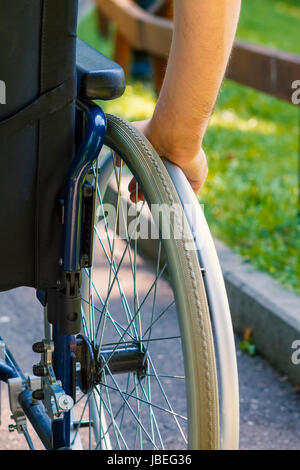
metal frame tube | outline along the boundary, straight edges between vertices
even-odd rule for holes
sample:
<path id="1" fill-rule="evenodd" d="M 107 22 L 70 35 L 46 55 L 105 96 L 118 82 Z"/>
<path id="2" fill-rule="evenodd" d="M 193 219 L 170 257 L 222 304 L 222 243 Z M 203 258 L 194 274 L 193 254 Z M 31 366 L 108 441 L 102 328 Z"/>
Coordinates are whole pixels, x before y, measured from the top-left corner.
<path id="1" fill-rule="evenodd" d="M 96 105 L 90 102 L 78 101 L 77 106 L 78 110 L 82 113 L 85 119 L 85 135 L 72 164 L 70 170 L 66 189 L 65 204 L 64 227 L 64 241 L 63 270 L 67 272 L 75 272 L 80 270 L 81 233 L 82 199 L 82 190 L 85 179 L 88 172 L 98 157 L 102 147 L 106 131 L 106 120 L 104 112 Z M 61 380 L 63 389 L 69 396 L 71 387 L 70 381 L 71 365 L 71 355 L 70 348 L 71 336 L 61 334 L 56 326 L 53 329 L 54 353 L 54 369 L 57 380 Z M 53 442 L 53 448 L 70 447 L 70 412 L 64 414 L 63 420 L 54 421 L 52 426 Z"/>
<path id="2" fill-rule="evenodd" d="M 86 129 L 85 135 L 70 169 L 66 190 L 65 205 L 64 230 L 64 246 L 63 267 L 64 271 L 78 271 L 80 268 L 80 253 L 81 231 L 82 189 L 87 173 L 97 158 L 102 147 L 106 131 L 106 120 L 105 115 L 101 108 L 94 104 L 89 102 L 78 101 L 77 106 L 80 111 L 85 115 L 86 121 L 85 123 Z"/>
<path id="3" fill-rule="evenodd" d="M 87 173 L 99 155 L 104 139 L 106 131 L 106 120 L 104 112 L 95 104 L 88 102 L 78 101 L 77 106 L 85 117 L 85 135 L 71 166 L 66 187 L 64 229 L 64 246 L 63 267 L 64 271 L 80 271 L 81 218 L 82 202 L 82 189 Z M 66 413 L 63 419 L 52 424 L 42 404 L 32 401 L 32 390 L 25 389 L 20 395 L 19 400 L 24 412 L 47 449 L 63 447 L 70 447 L 70 413 Z M 53 330 L 55 372 L 58 379 L 62 381 L 62 385 L 66 393 L 70 394 L 70 347 L 71 335 L 61 335 L 55 326 Z M 6 362 L 0 365 L 0 379 L 6 382 L 8 378 L 20 376 L 25 381 L 25 377 L 7 349 L 6 351 Z"/>
<path id="4" fill-rule="evenodd" d="M 1 336 L 0 337 L 0 344 L 3 345 L 4 357 L 0 362 L 0 381 L 3 381 L 7 383 L 8 379 L 20 376 L 25 381 L 25 377 L 14 358 L 10 351 L 7 347 Z"/>
<path id="5" fill-rule="evenodd" d="M 0 362 L 0 381 L 7 383 L 9 379 L 18 377 L 19 375 L 15 369 L 7 364 L 3 362 Z"/>
<path id="6" fill-rule="evenodd" d="M 70 351 L 71 335 L 64 335 L 59 332 L 58 328 L 54 326 L 53 331 L 54 350 L 53 355 L 53 363 L 56 379 L 62 381 L 62 386 L 66 394 L 70 396 L 71 388 L 71 355 Z M 61 419 L 54 420 L 52 423 L 53 448 L 57 449 L 70 446 L 70 412 L 66 412 Z"/>
<path id="7" fill-rule="evenodd" d="M 32 391 L 27 389 L 20 394 L 19 398 L 19 402 L 25 414 L 29 420 L 35 430 L 41 441 L 47 450 L 52 450 L 51 433 L 51 423 L 50 419 L 46 413 L 43 405 L 39 402 L 33 401 L 32 396 Z"/>

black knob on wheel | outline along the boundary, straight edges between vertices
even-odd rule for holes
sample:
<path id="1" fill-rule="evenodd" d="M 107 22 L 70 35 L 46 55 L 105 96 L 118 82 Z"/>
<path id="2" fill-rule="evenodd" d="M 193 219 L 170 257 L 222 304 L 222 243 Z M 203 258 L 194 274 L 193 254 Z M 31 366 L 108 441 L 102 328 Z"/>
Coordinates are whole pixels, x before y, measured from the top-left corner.
<path id="1" fill-rule="evenodd" d="M 37 353 L 41 353 L 45 352 L 45 346 L 43 342 L 38 342 L 34 343 L 32 347 L 33 351 L 33 352 Z"/>
<path id="2" fill-rule="evenodd" d="M 33 399 L 38 400 L 43 400 L 44 398 L 44 391 L 42 389 L 38 389 L 34 391 L 33 391 L 32 395 Z"/>
<path id="3" fill-rule="evenodd" d="M 43 365 L 39 364 L 35 364 L 34 366 L 33 364 L 33 374 L 38 377 L 42 377 L 46 375 L 47 372 L 45 367 Z"/>

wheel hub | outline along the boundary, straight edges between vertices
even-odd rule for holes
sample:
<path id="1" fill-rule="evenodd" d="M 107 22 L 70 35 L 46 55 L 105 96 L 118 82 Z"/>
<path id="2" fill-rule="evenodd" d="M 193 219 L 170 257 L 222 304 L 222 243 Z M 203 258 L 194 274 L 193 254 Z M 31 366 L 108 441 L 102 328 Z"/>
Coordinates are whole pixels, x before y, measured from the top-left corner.
<path id="1" fill-rule="evenodd" d="M 77 381 L 79 386 L 83 393 L 87 393 L 96 385 L 100 385 L 103 374 L 112 375 L 130 373 L 135 373 L 141 378 L 145 375 L 147 367 L 146 351 L 139 342 L 133 343 L 128 343 L 101 347 L 101 351 L 99 353 L 99 347 L 92 344 L 86 336 L 79 334 L 76 338 L 76 361 L 80 363 L 80 369 L 77 375 Z"/>

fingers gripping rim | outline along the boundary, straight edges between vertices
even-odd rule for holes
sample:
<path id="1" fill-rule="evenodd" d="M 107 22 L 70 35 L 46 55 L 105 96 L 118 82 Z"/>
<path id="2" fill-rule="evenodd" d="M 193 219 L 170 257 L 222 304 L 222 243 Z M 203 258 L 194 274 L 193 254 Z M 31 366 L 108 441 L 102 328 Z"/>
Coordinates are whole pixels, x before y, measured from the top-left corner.
<path id="1" fill-rule="evenodd" d="M 160 158 L 145 137 L 135 128 L 126 121 L 116 116 L 108 114 L 106 144 L 122 155 L 124 160 L 141 186 L 148 202 L 152 204 L 162 204 L 175 205 L 180 208 L 171 222 L 170 233 L 170 239 L 163 241 L 165 251 L 171 276 L 179 319 L 184 356 L 189 420 L 189 448 L 200 449 L 219 449 L 219 421 L 217 379 L 213 339 L 204 285 L 196 251 L 187 248 L 193 241 L 191 232 L 185 228 L 183 237 L 176 240 L 172 234 L 182 232 L 183 210 L 179 198 L 172 182 Z"/>

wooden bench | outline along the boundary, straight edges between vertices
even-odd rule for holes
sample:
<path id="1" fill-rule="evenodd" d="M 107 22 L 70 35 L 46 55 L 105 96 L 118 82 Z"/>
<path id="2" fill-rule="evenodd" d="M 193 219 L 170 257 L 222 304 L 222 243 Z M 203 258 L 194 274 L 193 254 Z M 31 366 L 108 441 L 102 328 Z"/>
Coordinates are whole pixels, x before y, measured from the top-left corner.
<path id="1" fill-rule="evenodd" d="M 157 92 L 161 85 L 172 38 L 173 24 L 171 20 L 172 14 L 172 0 L 159 1 L 155 4 L 159 7 L 156 11 L 146 11 L 136 5 L 134 0 L 95 0 L 98 6 L 99 14 L 116 23 L 118 29 L 116 45 L 116 61 L 121 64 L 128 74 L 132 48 L 149 52 L 154 59 L 154 76 Z M 234 46 L 226 77 L 242 84 L 264 92 L 281 99 L 291 102 L 291 97 L 293 92 L 292 85 L 295 81 L 300 79 L 300 55 L 277 51 L 273 49 L 236 40 Z"/>

